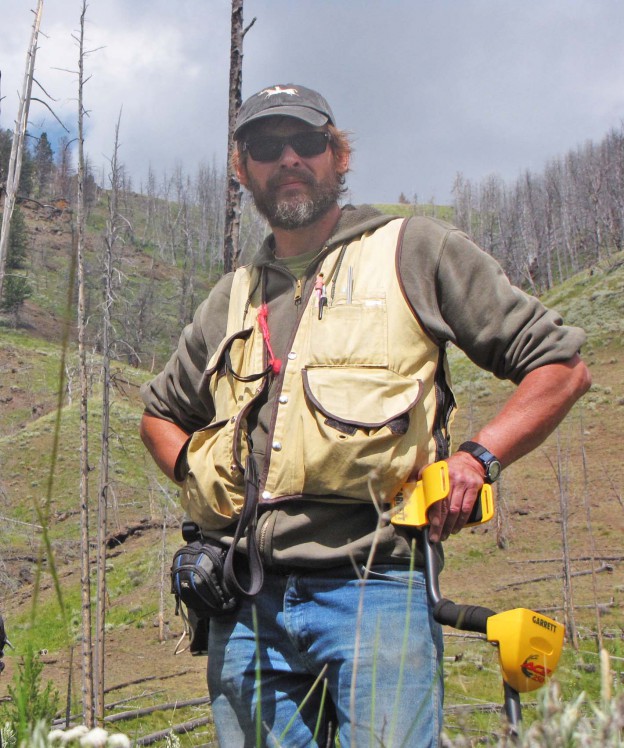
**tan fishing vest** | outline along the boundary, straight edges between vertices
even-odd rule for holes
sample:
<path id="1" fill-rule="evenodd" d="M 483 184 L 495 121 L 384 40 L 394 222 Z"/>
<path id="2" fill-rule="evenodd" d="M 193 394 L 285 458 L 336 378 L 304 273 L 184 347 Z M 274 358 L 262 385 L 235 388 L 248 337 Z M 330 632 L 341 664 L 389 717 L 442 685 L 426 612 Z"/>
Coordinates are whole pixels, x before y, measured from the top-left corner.
<path id="1" fill-rule="evenodd" d="M 261 503 L 273 503 L 309 495 L 371 501 L 371 492 L 381 500 L 395 495 L 414 470 L 447 454 L 447 430 L 452 410 L 445 353 L 425 334 L 403 294 L 397 274 L 397 250 L 404 222 L 399 218 L 328 253 L 321 266 L 328 301 L 319 320 L 319 296 L 313 291 L 307 300 L 293 342 L 275 386 L 279 386 L 259 489 Z M 208 364 L 204 380 L 215 402 L 216 420 L 192 438 L 188 453 L 190 472 L 183 490 L 183 506 L 193 519 L 208 530 L 226 526 L 239 512 L 244 493 L 243 468 L 247 450 L 245 431 L 246 417 L 266 383 L 266 377 L 244 381 L 266 370 L 266 348 L 257 318 L 262 300 L 257 268 L 243 267 L 235 273 L 231 294 L 226 337 Z"/>

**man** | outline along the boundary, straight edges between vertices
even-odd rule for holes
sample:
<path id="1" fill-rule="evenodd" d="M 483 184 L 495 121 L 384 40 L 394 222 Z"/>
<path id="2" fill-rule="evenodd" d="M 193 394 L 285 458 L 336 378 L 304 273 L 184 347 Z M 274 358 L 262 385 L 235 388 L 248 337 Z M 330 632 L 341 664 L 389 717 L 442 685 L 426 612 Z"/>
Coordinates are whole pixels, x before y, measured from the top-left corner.
<path id="1" fill-rule="evenodd" d="M 5 646 L 9 646 L 13 650 L 13 646 L 7 637 L 6 632 L 3 616 L 0 614 L 0 673 L 2 673 L 5 667 L 5 663 L 3 661 L 4 654 L 4 650 Z"/>
<path id="2" fill-rule="evenodd" d="M 438 745 L 442 710 L 442 636 L 433 619 L 424 586 L 419 532 L 380 521 L 381 505 L 429 463 L 446 458 L 451 482 L 450 497 L 430 510 L 431 540 L 442 541 L 465 525 L 482 484 L 546 439 L 591 382 L 578 353 L 584 338 L 582 330 L 563 326 L 558 316 L 510 285 L 498 265 L 455 228 L 429 219 L 395 220 L 368 206 L 340 208 L 338 202 L 349 166 L 350 146 L 322 95 L 291 83 L 264 89 L 243 103 L 235 129 L 237 174 L 273 230 L 249 265 L 221 279 L 183 333 L 177 350 L 163 371 L 142 391 L 146 407 L 141 428 L 143 440 L 165 474 L 184 484 L 183 505 L 205 535 L 231 542 L 244 484 L 243 457 L 251 449 L 259 472 L 257 540 L 265 571 L 264 587 L 255 600 L 243 600 L 237 613 L 210 620 L 208 681 L 216 727 L 222 746 L 255 745 L 258 728 L 262 744 L 296 746 L 323 744 L 322 702 L 332 702 L 342 745 Z M 449 456 L 448 426 L 454 407 L 444 351 L 449 340 L 464 350 L 478 365 L 519 385 L 498 414 Z M 201 460 L 209 484 L 204 496 L 187 464 L 197 458 L 190 433 L 204 445 Z"/>

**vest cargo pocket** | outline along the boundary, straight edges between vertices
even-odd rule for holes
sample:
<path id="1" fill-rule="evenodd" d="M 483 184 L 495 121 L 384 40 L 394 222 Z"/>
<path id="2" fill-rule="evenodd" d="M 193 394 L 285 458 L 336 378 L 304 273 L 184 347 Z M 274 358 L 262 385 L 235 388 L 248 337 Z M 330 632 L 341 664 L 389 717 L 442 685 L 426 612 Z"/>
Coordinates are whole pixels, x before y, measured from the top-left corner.
<path id="1" fill-rule="evenodd" d="M 311 405 L 329 418 L 366 429 L 375 429 L 384 426 L 410 411 L 420 399 L 423 383 L 417 379 L 407 378 L 387 369 L 350 367 L 312 367 L 302 371 L 303 381 L 306 398 Z"/>
<path id="2" fill-rule="evenodd" d="M 306 425 L 302 459 L 305 465 L 305 492 L 325 494 L 337 493 L 346 496 L 360 496 L 368 475 L 374 469 L 380 476 L 380 487 L 384 492 L 396 491 L 413 468 L 414 452 L 409 441 L 403 440 L 410 430 L 410 420 L 420 399 L 423 387 L 421 380 L 408 378 L 386 369 L 334 367 L 313 367 L 302 371 L 304 391 L 307 405 L 305 416 Z"/>
<path id="3" fill-rule="evenodd" d="M 235 426 L 233 419 L 227 419 L 212 424 L 194 433 L 189 443 L 187 454 L 189 472 L 182 486 L 182 506 L 192 519 L 203 529 L 221 529 L 232 523 L 239 513 L 244 500 L 244 472 L 236 465 L 232 449 Z M 246 443 L 240 446 L 243 463 L 247 453 Z"/>

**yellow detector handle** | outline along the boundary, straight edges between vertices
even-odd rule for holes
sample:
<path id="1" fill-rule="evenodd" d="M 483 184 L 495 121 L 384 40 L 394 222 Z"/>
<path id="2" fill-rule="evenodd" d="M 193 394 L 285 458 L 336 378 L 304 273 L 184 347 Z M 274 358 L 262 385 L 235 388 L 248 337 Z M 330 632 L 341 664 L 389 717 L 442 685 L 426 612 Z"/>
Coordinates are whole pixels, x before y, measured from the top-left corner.
<path id="1" fill-rule="evenodd" d="M 556 669 L 563 646 L 564 636 L 564 626 L 555 620 L 546 616 L 524 608 L 518 608 L 491 616 L 487 621 L 487 640 L 498 644 L 500 665 L 504 680 L 518 692 L 529 692 L 540 688 Z"/>
<path id="2" fill-rule="evenodd" d="M 431 464 L 424 469 L 420 480 L 404 484 L 403 489 L 390 501 L 391 519 L 392 524 L 420 527 L 429 524 L 427 516 L 428 511 L 431 506 L 449 495 L 450 483 L 447 463 L 443 460 Z M 478 496 L 470 518 L 466 526 L 477 525 L 488 521 L 494 516 L 494 503 L 492 485 L 484 484 Z"/>

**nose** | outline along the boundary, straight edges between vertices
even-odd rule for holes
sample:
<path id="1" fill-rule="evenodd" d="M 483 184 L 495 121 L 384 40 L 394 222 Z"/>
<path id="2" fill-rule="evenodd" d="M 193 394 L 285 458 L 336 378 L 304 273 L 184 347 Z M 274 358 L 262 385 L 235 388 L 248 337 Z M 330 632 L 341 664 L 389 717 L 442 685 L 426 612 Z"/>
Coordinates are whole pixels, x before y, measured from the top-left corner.
<path id="1" fill-rule="evenodd" d="M 289 167 L 300 164 L 301 162 L 301 158 L 292 147 L 290 144 L 286 144 L 283 150 L 279 160 L 280 166 Z"/>

